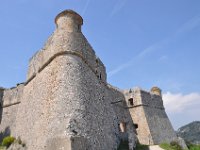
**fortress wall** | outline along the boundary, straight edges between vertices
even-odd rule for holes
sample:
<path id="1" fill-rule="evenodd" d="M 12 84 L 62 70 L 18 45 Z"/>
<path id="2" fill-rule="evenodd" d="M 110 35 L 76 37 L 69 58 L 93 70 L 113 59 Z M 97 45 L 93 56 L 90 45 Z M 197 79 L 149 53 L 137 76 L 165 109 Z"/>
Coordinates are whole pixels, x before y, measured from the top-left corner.
<path id="1" fill-rule="evenodd" d="M 114 111 L 117 116 L 118 127 L 118 131 L 119 141 L 120 139 L 124 140 L 128 140 L 129 142 L 129 147 L 131 148 L 135 147 L 136 143 L 136 132 L 134 126 L 129 110 L 128 111 L 127 106 L 124 95 L 123 94 L 121 91 L 115 88 L 110 85 L 108 85 L 110 91 L 109 93 L 111 101 L 112 106 Z M 124 123 L 124 132 L 120 131 L 120 124 Z"/>
<path id="2" fill-rule="evenodd" d="M 144 106 L 145 117 L 146 117 L 151 134 L 151 136 L 153 140 L 153 144 L 159 144 L 163 142 L 168 142 L 172 141 L 176 139 L 176 134 L 171 124 L 163 106 L 162 99 L 162 97 L 157 95 L 151 95 L 151 98 L 152 104 L 148 105 L 149 106 Z M 148 101 L 149 96 L 147 97 L 144 96 L 146 95 L 142 95 L 143 102 Z"/>
<path id="3" fill-rule="evenodd" d="M 168 143 L 176 139 L 176 134 L 167 116 L 167 115 L 163 109 L 154 108 L 146 107 L 144 109 L 148 124 L 151 134 L 153 140 L 153 144 L 159 144 L 164 142 L 168 142 Z"/>
<path id="4" fill-rule="evenodd" d="M 106 83 L 107 79 L 106 69 L 104 65 L 100 59 L 98 58 L 96 58 L 96 73 L 97 75 L 100 79 L 101 80 Z"/>
<path id="5" fill-rule="evenodd" d="M 142 98 L 141 93 L 142 95 L 141 89 L 137 88 L 134 89 L 126 90 L 125 89 L 124 93 L 128 107 L 129 107 L 129 111 L 131 115 L 133 121 L 136 126 L 138 126 L 138 128 L 136 128 L 136 132 L 137 136 L 138 139 L 141 144 L 147 144 L 147 145 L 152 143 L 152 138 L 150 134 L 150 130 L 149 129 L 147 120 L 146 120 L 144 108 L 142 106 Z M 128 100 L 131 98 L 133 98 L 133 106 L 131 105 L 130 104 Z"/>
<path id="6" fill-rule="evenodd" d="M 45 148 L 47 142 L 46 139 L 59 138 L 65 139 L 65 137 L 82 136 L 86 138 L 89 149 L 101 150 L 104 149 L 116 149 L 118 139 L 117 137 L 118 127 L 117 117 L 112 107 L 108 89 L 106 87 L 96 76 L 94 72 L 89 68 L 87 64 L 83 62 L 81 58 L 75 55 L 69 55 L 58 56 L 48 65 L 31 81 L 25 86 L 23 98 L 19 108 L 16 130 L 17 130 L 16 136 L 21 136 L 22 140 L 26 142 L 30 150 L 37 149 L 41 150 Z"/>
<path id="7" fill-rule="evenodd" d="M 141 90 L 142 104 L 145 105 L 149 106 L 150 107 L 164 109 L 163 102 L 162 98 L 160 98 L 162 97 L 154 94 L 152 94 L 149 92 Z"/>
<path id="8" fill-rule="evenodd" d="M 19 104 L 20 104 L 21 98 L 23 94 L 23 90 L 24 86 L 25 85 L 21 84 L 16 87 L 11 89 L 5 89 L 3 93 L 2 101 L 3 107 L 1 109 L 1 117 L 0 132 L 1 130 L 0 136 L 0 140 L 4 137 L 11 134 L 12 135 L 16 134 L 15 133 L 16 119 L 17 118 L 16 116 Z"/>
<path id="9" fill-rule="evenodd" d="M 17 105 L 11 105 L 13 106 L 3 108 L 1 111 L 2 111 L 1 113 L 2 117 L 1 115 L 0 133 L 0 141 L 6 136 L 11 135 L 15 135 L 16 127 L 16 122 L 17 116 L 16 116 L 19 104 L 15 104 Z"/>
<path id="10" fill-rule="evenodd" d="M 136 108 L 131 108 L 129 109 L 130 113 L 135 125 L 139 126 L 138 127 L 136 130 L 136 134 L 138 139 L 141 144 L 145 144 L 148 145 L 152 143 L 152 139 L 149 128 L 148 129 L 148 124 L 147 119 L 143 116 L 145 116 L 145 113 L 143 107 L 134 107 Z"/>
<path id="11" fill-rule="evenodd" d="M 18 86 L 10 89 L 6 89 L 4 90 L 3 99 L 3 107 L 7 107 L 15 104 L 20 103 L 22 95 L 23 95 L 24 84 L 19 84 Z"/>
<path id="12" fill-rule="evenodd" d="M 95 52 L 87 41 L 83 34 L 80 32 L 73 32 L 71 33 L 66 31 L 60 30 L 56 30 L 53 35 L 51 35 L 43 49 L 35 54 L 30 61 L 29 66 L 27 78 L 27 81 L 31 80 L 35 75 L 43 69 L 55 56 L 55 54 L 60 55 L 64 53 L 69 54 L 75 54 L 83 58 L 94 72 L 95 72 L 96 68 L 97 68 Z M 106 83 L 105 73 L 105 69 L 101 69 L 102 74 L 103 78 L 102 78 Z"/>

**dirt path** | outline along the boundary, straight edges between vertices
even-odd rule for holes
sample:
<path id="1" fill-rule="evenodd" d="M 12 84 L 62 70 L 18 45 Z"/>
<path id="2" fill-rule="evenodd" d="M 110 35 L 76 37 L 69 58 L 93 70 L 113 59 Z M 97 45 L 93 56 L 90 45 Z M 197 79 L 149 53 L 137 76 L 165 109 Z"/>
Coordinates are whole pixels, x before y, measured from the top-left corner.
<path id="1" fill-rule="evenodd" d="M 149 150 L 165 150 L 161 148 L 157 145 L 153 145 L 155 146 L 149 146 Z"/>

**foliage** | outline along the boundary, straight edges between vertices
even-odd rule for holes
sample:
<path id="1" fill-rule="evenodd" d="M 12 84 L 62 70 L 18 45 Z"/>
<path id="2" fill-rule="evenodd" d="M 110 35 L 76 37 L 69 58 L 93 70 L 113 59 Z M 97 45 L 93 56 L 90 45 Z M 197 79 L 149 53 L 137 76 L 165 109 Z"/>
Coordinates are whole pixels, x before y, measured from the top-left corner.
<path id="1" fill-rule="evenodd" d="M 187 146 L 189 149 L 190 150 L 200 150 L 200 145 L 196 145 L 189 142 L 186 142 Z"/>
<path id="2" fill-rule="evenodd" d="M 15 138 L 11 136 L 8 136 L 4 138 L 2 142 L 2 146 L 9 147 L 15 140 Z"/>
<path id="3" fill-rule="evenodd" d="M 176 142 L 174 141 L 169 144 L 167 143 L 163 143 L 159 145 L 160 147 L 166 150 L 183 150 L 179 144 Z"/>

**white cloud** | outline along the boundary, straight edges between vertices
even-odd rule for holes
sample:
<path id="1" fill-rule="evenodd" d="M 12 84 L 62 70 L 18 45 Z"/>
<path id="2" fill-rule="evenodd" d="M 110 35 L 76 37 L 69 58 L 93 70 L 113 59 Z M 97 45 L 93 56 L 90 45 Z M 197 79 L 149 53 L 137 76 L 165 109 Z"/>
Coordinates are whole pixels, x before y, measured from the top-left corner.
<path id="1" fill-rule="evenodd" d="M 196 106 L 200 106 L 200 93 L 192 93 L 184 95 L 185 94 L 179 93 L 174 94 L 170 92 L 166 92 L 168 93 L 163 94 L 163 98 L 164 104 L 165 107 L 167 112 L 170 113 L 181 113 L 185 112 L 189 110 L 190 111 L 195 111 L 196 109 L 200 109 Z"/>

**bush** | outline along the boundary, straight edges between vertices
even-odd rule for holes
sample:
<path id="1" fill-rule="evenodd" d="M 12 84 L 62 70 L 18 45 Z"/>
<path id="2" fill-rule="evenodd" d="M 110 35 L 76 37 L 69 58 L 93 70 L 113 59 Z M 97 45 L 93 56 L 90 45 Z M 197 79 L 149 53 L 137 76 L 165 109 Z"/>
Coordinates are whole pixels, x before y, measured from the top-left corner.
<path id="1" fill-rule="evenodd" d="M 15 138 L 10 136 L 8 136 L 4 138 L 2 142 L 2 146 L 4 146 L 8 148 L 15 140 Z"/>
<path id="2" fill-rule="evenodd" d="M 189 150 L 200 150 L 200 145 L 196 145 L 191 143 L 192 142 L 186 141 L 186 144 Z"/>
<path id="3" fill-rule="evenodd" d="M 171 143 L 170 141 L 170 146 L 175 149 L 178 150 L 182 150 L 182 147 L 177 143 L 179 142 L 173 141 Z"/>
<path id="4" fill-rule="evenodd" d="M 167 143 L 163 143 L 159 145 L 160 147 L 166 150 L 183 150 L 179 144 L 176 142 L 174 141 L 169 144 Z"/>
<path id="5" fill-rule="evenodd" d="M 166 143 L 161 143 L 159 146 L 164 149 L 167 150 L 172 150 L 170 144 Z"/>

